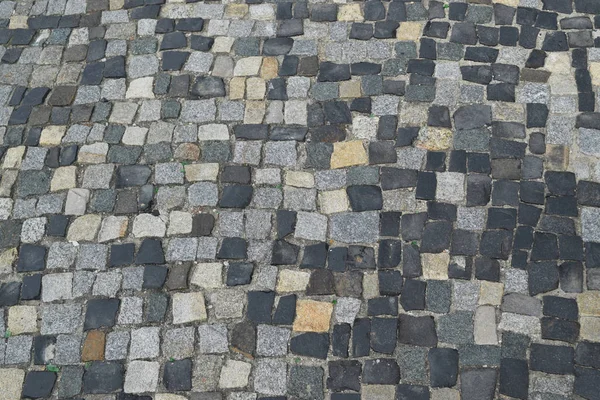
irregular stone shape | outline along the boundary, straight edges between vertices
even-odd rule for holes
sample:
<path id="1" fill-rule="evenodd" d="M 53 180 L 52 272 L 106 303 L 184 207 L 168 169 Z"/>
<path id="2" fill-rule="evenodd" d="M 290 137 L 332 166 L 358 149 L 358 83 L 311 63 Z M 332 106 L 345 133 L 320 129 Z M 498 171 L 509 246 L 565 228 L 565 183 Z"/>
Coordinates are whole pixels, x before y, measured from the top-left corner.
<path id="1" fill-rule="evenodd" d="M 132 186 L 141 186 L 147 183 L 148 179 L 152 172 L 150 168 L 146 166 L 140 165 L 132 165 L 130 166 L 121 166 L 117 168 L 116 177 L 117 175 L 116 188 L 122 188 Z"/>
<path id="2" fill-rule="evenodd" d="M 347 187 L 347 192 L 351 207 L 354 211 L 358 212 L 372 210 L 378 210 L 382 208 L 383 204 L 383 200 L 380 188 L 376 186 L 362 185 L 357 185 Z"/>
<path id="3" fill-rule="evenodd" d="M 328 302 L 323 302 L 308 300 L 302 300 L 297 302 L 296 309 L 296 318 L 294 322 L 293 328 L 295 331 L 314 332 L 328 332 L 330 325 L 330 320 L 333 309 L 333 305 Z"/>
<path id="4" fill-rule="evenodd" d="M 266 39 L 263 45 L 263 54 L 268 56 L 272 56 L 285 55 L 289 53 L 295 41 L 291 38 L 286 38 L 282 37 L 280 38 L 272 38 Z"/>
<path id="5" fill-rule="evenodd" d="M 320 334 L 312 332 L 308 332 L 299 335 L 292 338 L 290 342 L 290 351 L 295 354 L 303 356 L 322 359 L 326 359 L 329 347 L 329 335 L 325 333 Z"/>
<path id="6" fill-rule="evenodd" d="M 318 79 L 318 81 L 323 82 L 333 82 L 349 80 L 350 78 L 350 66 L 347 64 L 337 64 L 329 62 L 324 62 L 320 64 L 320 69 Z"/>
<path id="7" fill-rule="evenodd" d="M 483 127 L 491 124 L 492 113 L 491 106 L 481 105 L 472 105 L 470 106 L 463 106 L 457 109 L 453 116 L 456 129 L 473 129 Z"/>
<path id="8" fill-rule="evenodd" d="M 356 165 L 362 165 L 368 163 L 368 157 L 364 147 L 362 141 L 351 141 L 347 142 L 338 142 L 334 143 L 333 150 L 331 157 L 331 168 L 333 169 L 346 167 Z"/>
<path id="9" fill-rule="evenodd" d="M 39 398 L 48 397 L 52 391 L 57 378 L 56 373 L 48 371 L 30 371 L 27 375 L 23 384 L 22 396 L 30 398 Z"/>
<path id="10" fill-rule="evenodd" d="M 208 76 L 206 77 L 198 77 L 196 81 L 191 90 L 191 93 L 199 98 L 203 99 L 217 97 L 224 97 L 226 93 L 225 90 L 225 86 L 222 78 Z"/>

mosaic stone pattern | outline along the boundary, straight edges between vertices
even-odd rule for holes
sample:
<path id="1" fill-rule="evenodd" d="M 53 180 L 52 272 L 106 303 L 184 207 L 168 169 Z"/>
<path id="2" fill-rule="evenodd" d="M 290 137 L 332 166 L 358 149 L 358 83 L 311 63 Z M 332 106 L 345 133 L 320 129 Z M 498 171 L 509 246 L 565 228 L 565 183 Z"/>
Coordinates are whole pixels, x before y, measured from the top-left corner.
<path id="1" fill-rule="evenodd" d="M 320 0 L 299 1 L 277 0 L 4 0 L 0 2 L 0 399 L 42 398 L 100 400 L 472 400 L 511 399 L 554 400 L 600 399 L 600 76 L 600 0 Z"/>

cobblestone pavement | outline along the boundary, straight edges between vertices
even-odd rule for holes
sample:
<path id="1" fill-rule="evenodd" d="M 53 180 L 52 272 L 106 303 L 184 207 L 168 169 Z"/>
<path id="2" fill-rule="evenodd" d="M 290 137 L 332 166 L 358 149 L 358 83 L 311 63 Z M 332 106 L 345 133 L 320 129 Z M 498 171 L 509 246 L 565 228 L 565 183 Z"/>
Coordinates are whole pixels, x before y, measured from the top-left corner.
<path id="1" fill-rule="evenodd" d="M 251 400 L 255 399 L 372 400 L 600 399 L 600 111 L 600 33 L 600 0 L 337 1 L 55 0 L 0 1 L 0 399 L 41 398 L 101 400 Z"/>

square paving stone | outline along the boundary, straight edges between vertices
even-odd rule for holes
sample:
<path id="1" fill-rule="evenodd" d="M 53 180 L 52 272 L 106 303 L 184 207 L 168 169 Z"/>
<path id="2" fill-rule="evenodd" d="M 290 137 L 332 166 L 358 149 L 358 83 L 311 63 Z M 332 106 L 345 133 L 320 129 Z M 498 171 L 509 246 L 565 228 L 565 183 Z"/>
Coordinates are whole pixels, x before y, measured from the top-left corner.
<path id="1" fill-rule="evenodd" d="M 102 327 L 111 327 L 115 325 L 115 319 L 120 303 L 119 299 L 93 299 L 88 301 L 84 325 L 84 330 L 94 329 Z"/>
<path id="2" fill-rule="evenodd" d="M 124 373 L 123 365 L 116 362 L 92 362 L 86 369 L 83 376 L 83 393 L 97 394 L 114 392 L 122 388 L 123 385 Z"/>

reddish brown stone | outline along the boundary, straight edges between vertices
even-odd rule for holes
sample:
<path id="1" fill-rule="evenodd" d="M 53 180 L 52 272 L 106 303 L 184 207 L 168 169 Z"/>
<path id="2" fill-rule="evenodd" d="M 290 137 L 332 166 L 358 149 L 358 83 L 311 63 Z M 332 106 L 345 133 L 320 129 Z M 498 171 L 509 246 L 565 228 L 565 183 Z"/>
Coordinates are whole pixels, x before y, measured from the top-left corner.
<path id="1" fill-rule="evenodd" d="M 105 333 L 97 330 L 92 330 L 94 331 L 89 331 L 85 340 L 83 348 L 81 357 L 83 362 L 92 361 L 98 361 L 104 359 L 105 338 Z"/>

